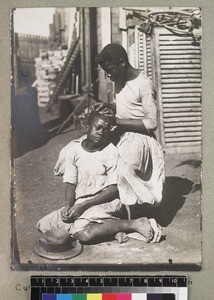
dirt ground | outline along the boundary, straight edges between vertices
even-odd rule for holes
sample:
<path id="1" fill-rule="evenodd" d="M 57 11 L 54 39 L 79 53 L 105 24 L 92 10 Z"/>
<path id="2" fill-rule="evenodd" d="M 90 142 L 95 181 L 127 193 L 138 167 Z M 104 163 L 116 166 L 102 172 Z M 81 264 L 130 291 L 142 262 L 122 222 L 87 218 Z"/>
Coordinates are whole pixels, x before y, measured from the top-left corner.
<path id="1" fill-rule="evenodd" d="M 55 128 L 60 124 L 61 120 L 46 114 L 43 109 L 37 109 L 35 93 L 30 89 L 19 92 L 13 100 L 13 115 L 14 135 L 13 150 L 15 174 L 15 190 L 12 210 L 13 228 L 12 248 L 14 253 L 12 261 L 13 267 L 19 268 L 19 263 L 25 268 L 34 269 L 51 269 L 52 261 L 38 257 L 33 251 L 33 246 L 41 235 L 35 227 L 40 218 L 54 210 L 61 207 L 64 203 L 64 190 L 61 178 L 55 178 L 53 174 L 53 168 L 58 157 L 59 152 L 69 141 L 82 135 L 81 131 L 74 130 L 73 124 L 57 136 Z M 71 266 L 83 269 L 89 265 L 97 268 L 104 266 L 122 266 L 130 268 L 143 267 L 149 267 L 157 269 L 178 268 L 184 269 L 193 268 L 199 269 L 201 264 L 201 202 L 200 153 L 180 154 L 166 155 L 165 159 L 166 169 L 166 180 L 163 199 L 161 207 L 146 212 L 149 217 L 154 216 L 163 228 L 163 240 L 158 244 L 147 244 L 130 238 L 125 244 L 120 244 L 116 241 L 84 246 L 83 252 L 78 256 L 70 260 L 57 262 L 61 267 L 68 264 L 68 270 Z"/>

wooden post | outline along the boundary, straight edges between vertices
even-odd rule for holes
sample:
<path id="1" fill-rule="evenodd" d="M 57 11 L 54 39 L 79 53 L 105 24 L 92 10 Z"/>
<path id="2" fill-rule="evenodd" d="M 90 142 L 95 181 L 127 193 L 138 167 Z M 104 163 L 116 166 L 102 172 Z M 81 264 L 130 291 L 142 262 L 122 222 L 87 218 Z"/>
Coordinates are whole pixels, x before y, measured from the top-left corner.
<path id="1" fill-rule="evenodd" d="M 85 27 L 84 25 L 85 31 L 85 66 L 86 70 L 85 74 L 86 74 L 85 80 L 87 92 L 90 92 L 91 86 L 91 51 L 90 46 L 91 48 L 90 41 L 90 8 L 84 8 L 84 19 Z M 90 105 L 90 97 L 88 97 L 88 108 Z"/>
<path id="2" fill-rule="evenodd" d="M 86 84 L 89 89 L 90 89 L 91 79 L 91 62 L 90 39 L 90 8 L 85 8 L 84 11 L 85 33 L 85 58 L 86 76 Z"/>
<path id="3" fill-rule="evenodd" d="M 102 42 L 102 48 L 104 48 L 107 44 L 111 43 L 111 8 L 109 7 L 102 7 L 101 10 L 101 24 Z"/>
<path id="4" fill-rule="evenodd" d="M 85 37 L 84 28 L 84 8 L 80 8 L 80 23 L 79 21 L 80 27 L 80 58 L 81 72 L 80 77 L 81 75 L 81 89 L 85 84 L 85 63 L 84 50 L 83 52 L 84 46 L 84 35 Z"/>

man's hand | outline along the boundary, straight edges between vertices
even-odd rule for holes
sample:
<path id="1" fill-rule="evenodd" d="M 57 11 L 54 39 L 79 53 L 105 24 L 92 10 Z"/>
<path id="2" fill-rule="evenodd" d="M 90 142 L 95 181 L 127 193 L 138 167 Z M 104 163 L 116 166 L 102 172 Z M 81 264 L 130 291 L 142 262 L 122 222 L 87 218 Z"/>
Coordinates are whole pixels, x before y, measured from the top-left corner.
<path id="1" fill-rule="evenodd" d="M 112 122 L 112 125 L 115 125 L 116 123 L 116 118 L 114 113 L 113 110 L 108 107 L 108 104 L 110 103 L 101 103 L 99 104 L 95 104 L 93 108 L 94 108 L 94 110 L 107 117 L 111 118 Z"/>
<path id="2" fill-rule="evenodd" d="M 69 210 L 72 208 L 68 207 L 64 207 L 61 211 L 61 218 L 63 222 L 67 223 L 71 223 L 72 221 L 71 217 L 70 219 Z"/>
<path id="3" fill-rule="evenodd" d="M 113 111 L 109 108 L 109 104 L 108 106 L 109 103 L 97 103 L 99 104 L 95 104 L 93 107 L 93 109 L 101 114 L 105 115 L 106 116 L 110 117 L 114 116 L 114 115 Z"/>
<path id="4" fill-rule="evenodd" d="M 107 109 L 108 105 L 108 103 L 100 102 L 102 103 L 98 103 L 93 106 L 93 109 L 98 112 L 100 113 L 104 110 Z"/>
<path id="5" fill-rule="evenodd" d="M 61 217 L 62 221 L 66 223 L 70 223 L 77 219 L 79 216 L 83 214 L 83 213 L 87 208 L 85 204 L 75 204 L 74 206 L 70 207 L 64 207 L 61 211 Z"/>
<path id="6" fill-rule="evenodd" d="M 69 210 L 69 218 L 73 220 L 75 220 L 84 213 L 84 211 L 88 208 L 86 208 L 85 204 L 79 203 L 81 204 L 76 204 L 72 207 Z"/>

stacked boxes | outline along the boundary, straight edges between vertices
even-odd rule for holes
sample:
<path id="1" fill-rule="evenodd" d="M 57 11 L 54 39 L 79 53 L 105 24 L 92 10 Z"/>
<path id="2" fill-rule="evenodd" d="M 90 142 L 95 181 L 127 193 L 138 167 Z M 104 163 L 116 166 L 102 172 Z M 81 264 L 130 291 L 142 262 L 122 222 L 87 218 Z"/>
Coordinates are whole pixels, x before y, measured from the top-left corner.
<path id="1" fill-rule="evenodd" d="M 40 50 L 39 58 L 38 56 L 35 60 L 36 78 L 36 80 L 32 86 L 37 88 L 37 95 L 38 105 L 39 107 L 46 106 L 50 99 L 50 97 L 56 85 L 56 81 L 62 68 L 67 55 L 67 50 L 53 50 L 55 51 Z"/>

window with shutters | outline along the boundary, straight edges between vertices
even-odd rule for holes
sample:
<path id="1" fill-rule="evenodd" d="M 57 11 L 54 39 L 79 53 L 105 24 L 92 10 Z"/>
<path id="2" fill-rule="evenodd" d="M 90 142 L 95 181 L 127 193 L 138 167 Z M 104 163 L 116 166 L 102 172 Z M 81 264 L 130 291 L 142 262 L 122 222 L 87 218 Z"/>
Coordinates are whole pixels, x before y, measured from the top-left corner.
<path id="1" fill-rule="evenodd" d="M 159 125 L 157 134 L 158 138 L 166 152 L 172 153 L 175 152 L 199 152 L 201 149 L 201 51 L 200 46 L 194 46 L 192 43 L 193 41 L 191 37 L 186 37 L 176 36 L 165 29 L 159 28 L 155 28 L 151 38 L 139 31 L 138 40 L 139 62 L 138 67 L 143 70 L 153 81 L 157 90 L 157 97 Z"/>
<path id="2" fill-rule="evenodd" d="M 161 115 L 160 119 L 162 143 L 167 152 L 191 152 L 200 151 L 201 147 L 201 48 L 192 44 L 193 41 L 191 37 L 182 37 L 173 35 L 169 31 L 161 29 L 156 29 L 153 41 L 154 62 L 155 72 L 155 83 L 157 87 L 159 106 Z"/>

